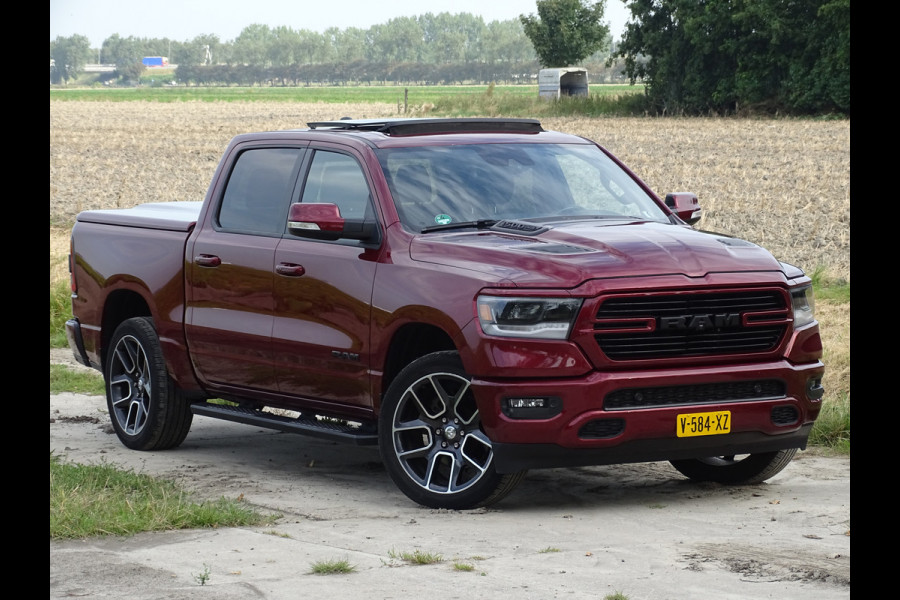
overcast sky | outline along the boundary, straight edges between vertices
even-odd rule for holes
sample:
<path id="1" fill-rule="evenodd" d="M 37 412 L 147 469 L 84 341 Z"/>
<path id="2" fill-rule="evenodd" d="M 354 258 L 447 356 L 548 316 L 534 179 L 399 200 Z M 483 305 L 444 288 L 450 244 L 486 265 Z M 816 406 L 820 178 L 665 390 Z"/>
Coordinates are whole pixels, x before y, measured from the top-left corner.
<path id="1" fill-rule="evenodd" d="M 367 29 L 396 17 L 409 17 L 432 13 L 468 13 L 483 17 L 485 22 L 514 19 L 523 14 L 536 14 L 536 0 L 203 0 L 50 0 L 50 41 L 59 36 L 67 37 L 77 34 L 87 36 L 93 48 L 99 48 L 105 39 L 116 33 L 123 37 L 154 38 L 167 38 L 177 41 L 188 41 L 201 34 L 216 34 L 222 42 L 234 40 L 247 25 L 263 24 L 275 27 L 284 25 L 296 30 L 305 29 L 321 32 L 330 27 Z M 613 37 L 620 38 L 628 15 L 622 0 L 607 0 L 605 20 L 610 23 Z"/>

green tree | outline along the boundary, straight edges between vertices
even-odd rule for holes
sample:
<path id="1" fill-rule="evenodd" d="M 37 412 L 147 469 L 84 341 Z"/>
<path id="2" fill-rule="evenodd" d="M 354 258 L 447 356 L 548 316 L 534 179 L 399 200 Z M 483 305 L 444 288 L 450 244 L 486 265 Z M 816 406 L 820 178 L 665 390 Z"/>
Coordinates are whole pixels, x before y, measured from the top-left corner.
<path id="1" fill-rule="evenodd" d="M 314 64 L 321 61 L 325 55 L 326 43 L 326 39 L 324 35 L 314 31 L 303 29 L 297 32 L 295 52 L 295 58 L 297 63 L 302 64 Z"/>
<path id="2" fill-rule="evenodd" d="M 145 66 L 139 61 L 119 66 L 117 66 L 116 70 L 120 78 L 126 81 L 139 82 L 141 76 L 145 70 Z"/>
<path id="3" fill-rule="evenodd" d="M 822 4 L 817 10 L 814 30 L 810 36 L 810 42 L 796 62 L 787 79 L 787 94 L 789 103 L 799 110 L 819 112 L 837 111 L 849 115 L 850 111 L 850 0 L 832 0 Z"/>
<path id="4" fill-rule="evenodd" d="M 271 31 L 272 36 L 267 45 L 267 51 L 269 62 L 273 67 L 283 67 L 296 63 L 295 52 L 299 45 L 300 37 L 294 30 L 286 26 L 278 26 Z"/>
<path id="5" fill-rule="evenodd" d="M 366 48 L 366 39 L 367 35 L 365 30 L 355 27 L 351 27 L 343 30 L 334 31 L 328 30 L 325 34 L 330 36 L 334 54 L 334 59 L 348 66 L 355 61 L 363 61 L 367 59 Z"/>
<path id="6" fill-rule="evenodd" d="M 547 67 L 563 67 L 573 65 L 596 52 L 609 43 L 609 26 L 601 21 L 604 15 L 606 0 L 591 3 L 584 0 L 537 0 L 538 15 L 520 16 L 525 34 L 530 40 L 542 66 Z"/>
<path id="7" fill-rule="evenodd" d="M 213 64 L 227 62 L 225 49 L 230 48 L 230 44 L 223 44 L 215 34 L 203 34 L 179 45 L 177 49 L 173 49 L 173 56 L 169 57 L 171 63 L 178 65 L 200 65 Z"/>
<path id="8" fill-rule="evenodd" d="M 142 46 L 138 40 L 132 36 L 123 39 L 119 34 L 114 34 L 102 42 L 102 53 L 105 62 L 115 64 L 118 72 L 122 73 L 123 70 L 133 70 L 135 64 L 141 64 L 144 55 Z"/>
<path id="9" fill-rule="evenodd" d="M 69 80 L 76 77 L 82 70 L 92 55 L 89 41 L 87 37 L 77 34 L 70 37 L 58 36 L 50 45 L 50 57 L 54 62 L 56 74 L 60 80 L 67 84 Z"/>
<path id="10" fill-rule="evenodd" d="M 269 48 L 275 37 L 268 25 L 262 24 L 251 24 L 243 29 L 234 41 L 233 56 L 234 63 L 248 65 L 267 66 L 269 62 Z"/>
<path id="11" fill-rule="evenodd" d="M 123 38 L 117 34 L 113 34 L 102 43 L 102 54 L 105 61 L 116 65 L 116 73 L 121 79 L 135 82 L 139 81 L 140 77 L 144 70 L 142 60 L 144 56 L 152 56 L 156 54 L 145 54 L 142 41 L 132 36 Z"/>
<path id="12" fill-rule="evenodd" d="M 524 33 L 522 24 L 517 18 L 503 21 L 493 21 L 487 24 L 487 30 L 484 36 L 483 46 L 485 59 L 488 63 L 497 62 L 517 63 L 534 61 L 536 57 L 533 47 Z"/>
<path id="13" fill-rule="evenodd" d="M 371 58 L 393 64 L 404 62 L 417 62 L 423 60 L 425 52 L 425 44 L 424 33 L 418 21 L 413 17 L 397 17 L 381 25 L 376 25 L 369 29 L 369 39 L 368 44 L 373 54 Z"/>
<path id="14" fill-rule="evenodd" d="M 624 59 L 626 73 L 633 84 L 639 80 L 646 84 L 649 107 L 654 111 L 672 113 L 733 112 L 749 108 L 757 111 L 820 112 L 850 112 L 849 0 L 627 0 L 627 7 L 632 15 L 615 55 Z"/>

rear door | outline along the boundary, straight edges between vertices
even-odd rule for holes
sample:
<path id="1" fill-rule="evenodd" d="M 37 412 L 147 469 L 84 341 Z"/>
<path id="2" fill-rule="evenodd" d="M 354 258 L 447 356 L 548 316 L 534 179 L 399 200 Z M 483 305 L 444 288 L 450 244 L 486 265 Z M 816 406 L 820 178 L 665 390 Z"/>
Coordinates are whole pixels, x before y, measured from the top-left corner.
<path id="1" fill-rule="evenodd" d="M 274 254 L 283 233 L 289 204 L 294 193 L 305 150 L 291 147 L 267 147 L 256 145 L 236 150 L 238 154 L 209 225 L 197 234 L 186 270 L 187 281 L 186 334 L 195 369 L 202 380 L 214 386 L 276 391 L 278 387 L 272 363 L 271 345 L 274 316 Z"/>

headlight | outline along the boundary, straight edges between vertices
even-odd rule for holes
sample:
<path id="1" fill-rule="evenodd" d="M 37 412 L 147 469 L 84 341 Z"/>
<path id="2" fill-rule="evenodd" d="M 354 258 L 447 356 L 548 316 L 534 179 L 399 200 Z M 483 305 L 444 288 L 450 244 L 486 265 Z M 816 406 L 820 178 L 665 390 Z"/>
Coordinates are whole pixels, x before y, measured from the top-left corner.
<path id="1" fill-rule="evenodd" d="M 814 300 L 812 286 L 808 285 L 791 290 L 794 325 L 793 323 L 794 328 L 798 328 L 806 325 L 814 321 Z"/>
<path id="2" fill-rule="evenodd" d="M 536 298 L 479 296 L 477 300 L 477 310 L 482 329 L 486 334 L 505 337 L 520 337 L 540 339 L 566 339 L 576 318 L 582 303 L 582 299 L 564 298 Z"/>

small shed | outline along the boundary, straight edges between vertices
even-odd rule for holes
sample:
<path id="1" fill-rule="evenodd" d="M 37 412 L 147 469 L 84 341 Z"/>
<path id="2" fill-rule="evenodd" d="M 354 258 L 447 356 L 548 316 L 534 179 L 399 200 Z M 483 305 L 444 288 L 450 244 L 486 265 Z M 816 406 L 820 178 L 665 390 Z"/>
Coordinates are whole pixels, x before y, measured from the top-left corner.
<path id="1" fill-rule="evenodd" d="M 588 78 L 586 69 L 577 67 L 569 67 L 567 68 L 557 68 L 541 69 L 538 76 L 539 98 L 552 99 L 563 96 L 589 96 Z"/>

